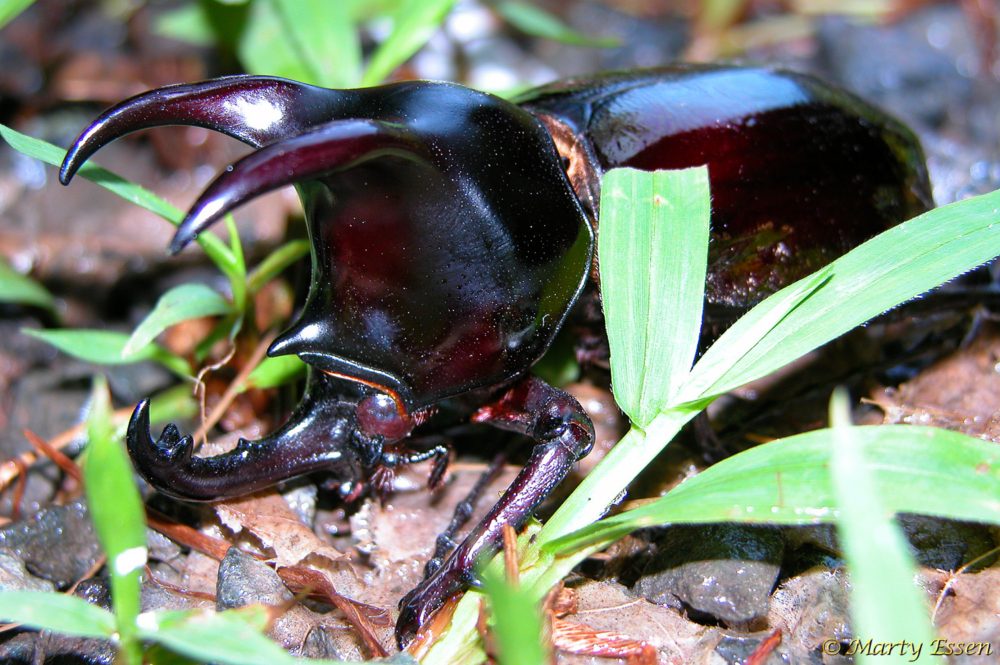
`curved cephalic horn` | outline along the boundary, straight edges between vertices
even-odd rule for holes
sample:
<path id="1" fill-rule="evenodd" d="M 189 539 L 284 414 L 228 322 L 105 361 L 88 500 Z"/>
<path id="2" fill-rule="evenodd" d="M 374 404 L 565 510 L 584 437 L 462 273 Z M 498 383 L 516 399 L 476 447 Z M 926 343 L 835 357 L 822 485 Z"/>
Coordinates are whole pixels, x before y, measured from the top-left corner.
<path id="1" fill-rule="evenodd" d="M 322 469 L 339 478 L 342 484 L 353 485 L 360 473 L 359 461 L 349 439 L 354 429 L 356 402 L 346 401 L 335 393 L 323 377 L 317 379 L 314 373 L 304 397 L 285 425 L 263 438 L 253 441 L 241 439 L 233 451 L 212 457 L 194 457 L 191 436 L 181 436 L 174 424 L 167 425 L 154 443 L 149 430 L 149 402 L 145 399 L 136 406 L 127 429 L 127 447 L 138 472 L 161 492 L 188 501 L 210 501 L 242 495 L 273 485 L 277 482 Z M 342 486 L 342 491 L 349 494 L 351 487 Z"/>
<path id="2" fill-rule="evenodd" d="M 67 184 L 81 165 L 100 148 L 119 137 L 138 130 L 165 125 L 190 125 L 204 127 L 224 133 L 256 147 L 305 131 L 308 127 L 336 118 L 338 108 L 351 92 L 325 89 L 275 77 L 247 76 L 233 76 L 198 83 L 169 86 L 153 90 L 130 98 L 104 112 L 79 136 L 67 154 L 59 173 L 60 183 Z"/>
<path id="3" fill-rule="evenodd" d="M 200 233 L 231 210 L 255 197 L 283 186 L 319 177 L 348 168 L 368 159 L 386 155 L 404 156 L 419 162 L 430 162 L 429 152 L 422 140 L 411 131 L 392 124 L 373 120 L 354 119 L 333 121 L 305 133 L 268 145 L 236 162 L 210 184 L 195 203 L 179 226 L 170 245 L 170 251 L 175 254 Z"/>

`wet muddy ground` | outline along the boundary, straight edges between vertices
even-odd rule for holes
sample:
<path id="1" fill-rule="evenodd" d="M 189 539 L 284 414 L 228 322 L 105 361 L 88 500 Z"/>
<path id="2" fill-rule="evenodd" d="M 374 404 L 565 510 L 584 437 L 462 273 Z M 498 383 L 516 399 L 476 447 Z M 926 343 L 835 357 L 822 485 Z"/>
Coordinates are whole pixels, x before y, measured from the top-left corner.
<path id="1" fill-rule="evenodd" d="M 737 44 L 696 34 L 688 17 L 664 5 L 622 2 L 552 2 L 549 7 L 582 32 L 620 38 L 618 49 L 584 49 L 513 35 L 476 4 L 462 2 L 447 26 L 401 75 L 455 79 L 498 90 L 566 75 L 660 64 L 688 55 L 726 54 L 815 72 L 872 100 L 905 120 L 922 137 L 938 204 L 1000 188 L 1000 66 L 988 17 L 974 20 L 968 3 L 925 3 L 875 23 L 830 16 L 774 23 L 768 40 L 737 30 Z M 422 489 L 429 468 L 418 464 L 403 477 L 414 489 L 344 508 L 313 477 L 246 500 L 193 508 L 154 498 L 164 524 L 149 532 L 154 563 L 144 585 L 144 608 L 235 607 L 257 602 L 290 607 L 272 629 L 272 637 L 302 656 L 360 659 L 392 651 L 391 615 L 400 596 L 417 582 L 436 537 L 502 441 L 480 444 L 474 432 L 453 462 L 445 488 L 433 493 Z M 849 657 L 821 652 L 823 639 L 849 640 L 848 586 L 833 528 L 778 528 L 719 525 L 652 529 L 632 535 L 583 565 L 567 582 L 554 632 L 607 644 L 626 637 L 638 645 L 633 656 L 672 663 L 742 663 L 783 634 L 765 663 L 844 663 Z M 847 384 L 857 401 L 855 421 L 934 424 L 998 442 L 1000 332 L 989 309 L 972 307 L 896 316 L 853 333 L 781 373 L 718 402 L 709 414 L 720 445 L 731 452 L 780 436 L 824 426 L 830 389 Z M 25 429 L 76 453 L 79 442 L 72 430 L 82 420 L 94 372 L 106 373 L 117 408 L 172 385 L 172 375 L 150 364 L 101 368 L 71 359 L 19 331 L 58 323 L 40 310 L 0 304 L 0 589 L 68 590 L 99 604 L 109 603 L 101 558 L 77 484 L 48 459 L 35 460 Z M 226 287 L 196 248 L 169 260 L 164 251 L 172 230 L 160 219 L 83 182 L 61 189 L 53 170 L 0 145 L 0 254 L 11 266 L 40 280 L 57 298 L 61 325 L 131 331 L 165 289 L 192 280 Z M 232 62 L 151 33 L 152 9 L 142 8 L 126 22 L 89 2 L 41 2 L 0 33 L 0 120 L 26 133 L 64 146 L 107 104 L 150 87 L 231 72 Z M 954 641 L 990 641 L 1000 649 L 1000 571 L 988 555 L 1000 542 L 995 527 L 905 516 L 901 522 L 921 565 L 921 579 L 940 634 Z M 102 152 L 100 163 L 141 183 L 182 209 L 243 147 L 199 129 L 173 128 L 118 143 Z M 236 213 L 249 259 L 260 256 L 286 238 L 302 236 L 295 196 L 284 190 Z M 38 662 L 39 653 L 68 662 L 111 662 L 106 643 L 11 630 L 0 635 L 0 662 Z M 612 404 L 605 375 L 595 369 L 570 388 L 598 424 L 598 449 L 577 473 L 583 474 L 622 433 L 627 423 Z M 669 448 L 633 489 L 630 498 L 656 496 L 706 465 L 694 435 Z M 330 600 L 296 602 L 290 581 L 306 564 L 322 571 L 340 595 L 359 602 L 368 641 Z M 241 400 L 224 422 L 229 442 L 270 428 L 294 398 L 280 396 Z M 260 308 L 286 313 L 306 273 L 298 269 Z M 517 469 L 507 465 L 484 494 L 495 497 Z M 616 662 L 561 652 L 559 662 Z M 164 342 L 183 349 L 185 330 Z M 997 662 L 970 656 L 963 663 Z M 970 279 L 990 281 L 985 269 Z"/>

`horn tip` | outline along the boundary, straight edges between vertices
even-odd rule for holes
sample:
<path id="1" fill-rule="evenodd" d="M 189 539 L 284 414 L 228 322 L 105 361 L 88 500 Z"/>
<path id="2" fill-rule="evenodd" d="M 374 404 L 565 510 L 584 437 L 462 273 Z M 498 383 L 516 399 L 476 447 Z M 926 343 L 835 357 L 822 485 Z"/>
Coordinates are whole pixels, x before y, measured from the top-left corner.
<path id="1" fill-rule="evenodd" d="M 196 234 L 183 233 L 183 230 L 178 230 L 175 234 L 168 247 L 168 253 L 172 256 L 176 255 L 182 251 L 196 236 Z"/>
<path id="2" fill-rule="evenodd" d="M 72 148 L 66 155 L 59 169 L 58 178 L 60 183 L 65 186 L 68 185 L 73 178 L 79 166 L 76 159 L 77 151 Z"/>

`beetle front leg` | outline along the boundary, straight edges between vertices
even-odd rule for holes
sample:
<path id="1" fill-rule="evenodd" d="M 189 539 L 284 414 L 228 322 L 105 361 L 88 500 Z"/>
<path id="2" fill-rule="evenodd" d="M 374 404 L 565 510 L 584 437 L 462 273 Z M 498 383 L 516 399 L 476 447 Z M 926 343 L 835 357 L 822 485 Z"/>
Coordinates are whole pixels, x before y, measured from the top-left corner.
<path id="1" fill-rule="evenodd" d="M 181 436 L 174 424 L 167 425 L 158 439 L 151 438 L 148 400 L 144 400 L 136 407 L 129 424 L 126 438 L 128 451 L 138 472 L 161 493 L 188 501 L 211 501 L 243 495 L 313 471 L 324 470 L 336 477 L 343 494 L 350 493 L 359 480 L 361 464 L 352 438 L 356 428 L 355 409 L 356 401 L 345 399 L 324 375 L 313 371 L 301 403 L 283 426 L 260 440 L 250 441 L 242 439 L 233 451 L 210 457 L 193 456 L 193 442 L 190 436 Z"/>
<path id="2" fill-rule="evenodd" d="M 456 549 L 440 568 L 403 598 L 396 628 L 397 641 L 402 646 L 411 640 L 419 628 L 452 596 L 473 581 L 477 565 L 487 560 L 499 550 L 504 525 L 521 528 L 534 511 L 565 477 L 575 462 L 591 450 L 594 439 L 593 425 L 579 404 L 573 397 L 535 377 L 525 377 L 495 403 L 483 407 L 473 415 L 473 421 L 528 435 L 537 442 L 527 463 L 493 508 Z"/>

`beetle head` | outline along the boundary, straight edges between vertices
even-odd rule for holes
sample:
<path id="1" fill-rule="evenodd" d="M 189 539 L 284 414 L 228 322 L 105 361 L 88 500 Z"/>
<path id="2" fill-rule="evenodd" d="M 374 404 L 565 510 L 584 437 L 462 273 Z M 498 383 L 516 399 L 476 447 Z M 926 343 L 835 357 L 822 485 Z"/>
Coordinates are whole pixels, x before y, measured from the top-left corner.
<path id="1" fill-rule="evenodd" d="M 301 195 L 312 243 L 313 276 L 306 305 L 296 324 L 276 341 L 269 354 L 295 353 L 321 370 L 362 381 L 398 395 L 409 410 L 420 409 L 450 395 L 501 383 L 527 370 L 544 352 L 585 282 L 593 247 L 593 233 L 546 130 L 532 115 L 501 99 L 448 83 L 410 82 L 360 90 L 332 91 L 274 78 L 233 77 L 197 84 L 167 88 L 140 95 L 106 112 L 81 136 L 68 155 L 61 172 L 64 183 L 99 146 L 129 131 L 162 124 L 196 124 L 224 132 L 259 148 L 221 174 L 195 202 L 170 245 L 175 252 L 226 213 L 255 196 L 294 183 Z"/>

